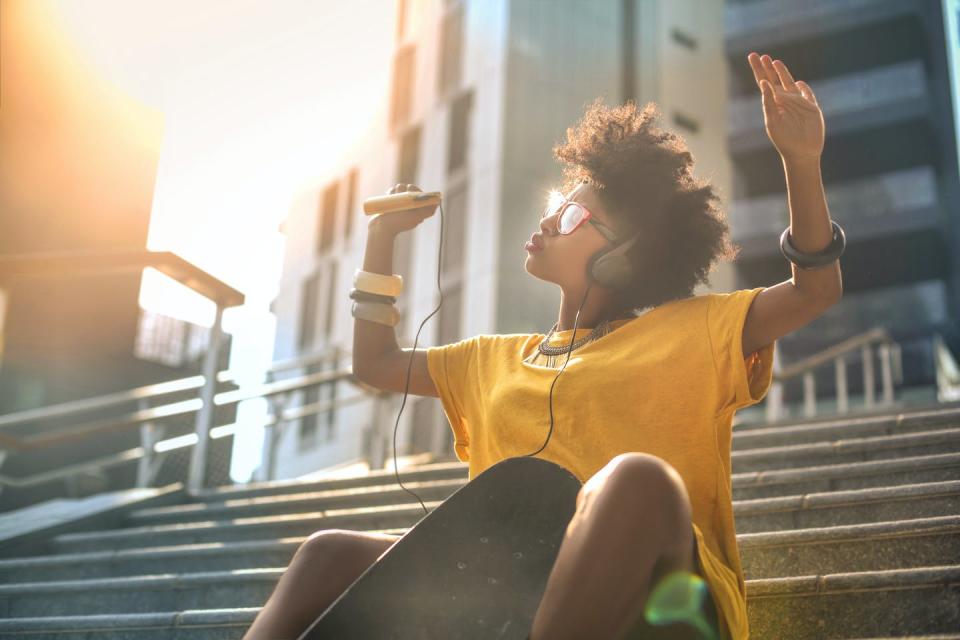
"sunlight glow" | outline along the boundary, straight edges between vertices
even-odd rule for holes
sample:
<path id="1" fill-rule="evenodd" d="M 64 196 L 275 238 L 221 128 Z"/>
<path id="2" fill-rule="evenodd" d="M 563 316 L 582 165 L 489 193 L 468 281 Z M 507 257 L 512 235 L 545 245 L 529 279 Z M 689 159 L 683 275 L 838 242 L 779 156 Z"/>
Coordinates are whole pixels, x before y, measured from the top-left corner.
<path id="1" fill-rule="evenodd" d="M 273 357 L 276 319 L 268 307 L 278 292 L 286 238 L 277 229 L 289 212 L 296 193 L 344 170 L 344 154 L 369 132 L 375 117 L 385 117 L 394 40 L 395 3 L 391 0 L 356 0 L 351 3 L 235 0 L 129 2 L 125 0 L 50 0 L 50 5 L 79 53 L 77 64 L 86 64 L 119 89 L 163 111 L 164 135 L 156 177 L 147 249 L 172 251 L 246 294 L 245 305 L 224 311 L 223 329 L 233 337 L 229 368 L 241 377 L 241 386 L 260 383 Z M 143 308 L 209 328 L 214 321 L 214 304 L 153 269 L 145 269 L 139 299 Z M 259 464 L 266 402 L 253 400 L 240 403 L 231 475 L 237 482 L 247 480 Z M 183 446 L 184 439 L 163 446 Z"/>

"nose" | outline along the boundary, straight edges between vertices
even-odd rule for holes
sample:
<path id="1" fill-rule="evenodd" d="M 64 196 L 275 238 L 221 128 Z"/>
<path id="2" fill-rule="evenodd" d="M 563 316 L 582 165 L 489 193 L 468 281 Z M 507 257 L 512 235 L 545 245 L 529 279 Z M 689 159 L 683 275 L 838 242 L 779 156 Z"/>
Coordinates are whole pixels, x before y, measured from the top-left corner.
<path id="1" fill-rule="evenodd" d="M 556 231 L 556 223 L 555 219 L 556 213 L 551 214 L 541 218 L 539 224 L 540 229 L 543 235 L 550 235 Z"/>

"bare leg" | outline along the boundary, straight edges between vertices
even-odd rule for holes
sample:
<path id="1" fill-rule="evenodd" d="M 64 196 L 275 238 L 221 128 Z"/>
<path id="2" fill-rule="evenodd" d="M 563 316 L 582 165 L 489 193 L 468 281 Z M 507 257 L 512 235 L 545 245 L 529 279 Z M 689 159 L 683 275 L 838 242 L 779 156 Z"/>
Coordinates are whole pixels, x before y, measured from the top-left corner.
<path id="1" fill-rule="evenodd" d="M 690 505 L 683 481 L 673 468 L 658 457 L 640 453 L 618 455 L 583 486 L 577 500 L 577 511 L 569 524 L 534 620 L 530 640 L 557 640 L 574 639 L 619 640 L 637 622 L 650 591 L 657 581 L 671 571 L 694 571 Z"/>
<path id="2" fill-rule="evenodd" d="M 295 639 L 349 586 L 375 561 L 400 538 L 393 536 L 334 529 L 316 532 L 301 544 L 268 600 L 244 636 L 242 640 L 280 640 Z"/>

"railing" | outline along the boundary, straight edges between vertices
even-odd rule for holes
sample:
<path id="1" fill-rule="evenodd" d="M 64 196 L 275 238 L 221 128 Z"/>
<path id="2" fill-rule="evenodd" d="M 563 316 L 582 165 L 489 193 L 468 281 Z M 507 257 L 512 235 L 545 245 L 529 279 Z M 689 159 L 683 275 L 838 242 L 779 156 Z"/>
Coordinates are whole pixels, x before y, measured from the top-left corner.
<path id="1" fill-rule="evenodd" d="M 933 333 L 933 350 L 937 387 L 937 401 L 944 403 L 960 400 L 960 367 L 940 333 Z"/>
<path id="2" fill-rule="evenodd" d="M 260 425 L 264 427 L 263 461 L 266 479 L 273 479 L 278 441 L 286 424 L 307 416 L 369 400 L 375 401 L 373 427 L 377 431 L 385 421 L 380 419 L 391 395 L 355 379 L 351 367 L 335 368 L 340 358 L 351 354 L 337 347 L 317 353 L 274 363 L 267 372 L 267 381 L 250 388 L 217 392 L 216 385 L 235 382 L 231 371 L 214 372 L 219 341 L 212 339 L 204 361 L 204 374 L 182 378 L 82 400 L 0 416 L 0 465 L 10 452 L 33 449 L 74 439 L 123 430 L 139 429 L 141 446 L 124 451 L 21 478 L 0 475 L 0 491 L 4 487 L 27 487 L 71 478 L 121 464 L 137 464 L 136 487 L 151 486 L 167 453 L 187 447 L 191 448 L 187 490 L 194 495 L 203 488 L 208 441 L 234 434 L 240 426 L 236 423 L 213 426 L 214 409 L 257 398 L 266 398 L 271 409 Z M 782 369 L 775 356 L 772 386 L 766 398 L 766 417 L 770 423 L 783 416 L 783 388 L 786 381 L 802 375 L 804 383 L 804 416 L 816 416 L 815 368 L 833 361 L 836 375 L 837 413 L 849 413 L 846 362 L 848 354 L 859 351 L 863 361 L 864 401 L 867 408 L 875 405 L 873 346 L 880 348 L 883 406 L 893 404 L 893 383 L 903 383 L 899 346 L 882 326 L 855 336 Z M 219 332 L 223 307 L 242 303 L 242 295 L 170 253 L 130 252 L 123 259 L 117 254 L 104 261 L 114 268 L 140 268 L 151 265 L 197 290 L 202 290 L 218 304 L 214 329 Z M 342 381 L 349 381 L 360 392 L 347 398 L 290 407 L 295 392 Z M 51 419 L 67 419 L 73 423 L 70 428 L 22 438 L 2 433 L 5 429 Z M 193 415 L 194 432 L 165 439 L 164 419 Z M 43 273 L 52 273 L 51 263 L 75 272 L 85 260 L 95 264 L 93 257 L 47 260 L 31 255 L 30 260 L 43 260 Z M 135 401 L 139 409 L 104 419 L 80 423 L 83 413 L 127 406 Z M 27 259 L 14 259 L 0 257 L 0 279 L 26 271 Z M 274 379 L 282 372 L 325 364 L 333 358 L 334 370 L 299 375 L 283 380 Z M 198 398 L 150 406 L 169 394 L 198 391 Z M 382 463 L 384 451 L 376 456 Z"/>
<path id="3" fill-rule="evenodd" d="M 0 257 L 0 287 L 18 278 L 64 276 L 72 277 L 81 274 L 142 270 L 148 266 L 156 269 L 213 301 L 216 309 L 209 345 L 202 364 L 202 376 L 190 379 L 189 385 L 199 389 L 199 399 L 191 402 L 198 405 L 190 409 L 178 408 L 195 412 L 195 434 L 198 442 L 192 453 L 188 482 L 190 488 L 195 491 L 202 485 L 205 469 L 206 449 L 213 416 L 216 365 L 219 357 L 223 310 L 244 303 L 244 295 L 176 254 L 164 251 L 158 252 L 139 249 L 124 249 L 109 251 L 45 252 Z M 84 411 L 108 407 L 131 400 L 141 400 L 175 390 L 177 386 L 184 386 L 183 380 L 145 387 L 126 394 L 117 394 L 0 417 L 0 427 L 58 417 L 73 416 Z M 156 409 L 138 412 L 121 420 L 110 419 L 30 437 L 16 437 L 0 433 L 0 465 L 12 450 L 26 450 L 95 433 L 101 433 L 144 423 L 156 413 Z M 8 485 L 17 482 L 4 478 Z"/>
<path id="4" fill-rule="evenodd" d="M 85 473 L 135 461 L 138 465 L 136 487 L 151 486 L 166 453 L 186 447 L 193 447 L 189 478 L 195 480 L 204 477 L 206 459 L 196 454 L 202 433 L 214 440 L 234 434 L 239 425 L 235 423 L 216 426 L 163 440 L 166 431 L 161 421 L 192 414 L 199 418 L 203 404 L 203 397 L 149 407 L 150 402 L 172 393 L 206 388 L 203 376 L 193 376 L 89 399 L 0 416 L 0 431 L 7 427 L 58 417 L 75 418 L 88 411 L 113 407 L 136 401 L 141 408 L 117 416 L 73 426 L 69 429 L 23 438 L 0 434 L 0 443 L 6 450 L 0 452 L 0 464 L 10 450 L 27 450 L 92 435 L 136 428 L 140 430 L 141 446 L 113 454 L 21 478 L 0 475 L 0 486 L 27 487 L 70 478 Z M 275 447 L 283 425 L 308 415 L 342 407 L 369 399 L 380 400 L 383 393 L 355 379 L 351 370 L 345 369 L 304 375 L 288 380 L 268 382 L 246 390 L 227 391 L 213 394 L 211 407 L 224 407 L 255 398 L 267 398 L 272 410 L 260 425 L 265 428 L 264 458 L 268 463 L 267 477 L 272 478 L 275 461 Z M 333 401 L 288 408 L 294 393 L 316 386 L 336 383 L 342 380 L 350 381 L 360 389 L 360 393 Z M 301 367 L 330 359 L 328 352 L 298 359 Z M 231 373 L 223 370 L 216 375 L 217 384 L 234 381 Z M 195 494 L 202 486 L 188 484 L 188 491 Z"/>
<path id="5" fill-rule="evenodd" d="M 786 381 L 799 376 L 803 376 L 804 396 L 804 417 L 814 417 L 817 411 L 814 369 L 829 362 L 833 363 L 835 372 L 837 407 L 837 414 L 848 414 L 850 410 L 847 383 L 846 360 L 848 354 L 859 351 L 861 355 L 863 372 L 864 406 L 868 410 L 875 406 L 875 381 L 873 349 L 876 344 L 880 355 L 883 399 L 879 406 L 892 406 L 894 402 L 893 393 L 894 377 L 899 385 L 903 380 L 900 345 L 892 339 L 886 328 L 877 327 L 852 337 L 783 368 L 779 367 L 779 354 L 775 354 L 773 381 L 766 397 L 766 422 L 774 422 L 784 417 L 783 390 Z"/>

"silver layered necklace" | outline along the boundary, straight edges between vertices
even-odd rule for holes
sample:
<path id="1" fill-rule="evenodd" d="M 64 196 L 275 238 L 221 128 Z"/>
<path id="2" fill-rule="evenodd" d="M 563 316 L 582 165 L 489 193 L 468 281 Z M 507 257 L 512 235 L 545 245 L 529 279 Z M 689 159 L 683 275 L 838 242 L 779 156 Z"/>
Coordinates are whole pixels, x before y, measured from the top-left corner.
<path id="1" fill-rule="evenodd" d="M 541 353 L 547 356 L 556 356 L 574 350 L 595 339 L 603 336 L 610 332 L 610 320 L 604 320 L 596 326 L 590 334 L 574 342 L 572 346 L 568 345 L 558 346 L 552 346 L 548 344 L 550 339 L 554 333 L 558 326 L 559 322 L 555 323 L 549 332 L 539 345 L 538 348 Z"/>
<path id="2" fill-rule="evenodd" d="M 546 336 L 538 346 L 538 351 L 546 357 L 546 366 L 551 367 L 556 366 L 556 356 L 563 355 L 605 335 L 612 331 L 610 320 L 604 320 L 597 325 L 590 334 L 573 343 L 572 348 L 569 344 L 553 346 L 549 345 L 549 341 L 557 329 L 559 322 L 555 323 Z M 650 311 L 653 307 L 649 306 L 643 308 L 639 313 L 629 316 L 632 320 L 633 319 Z"/>

